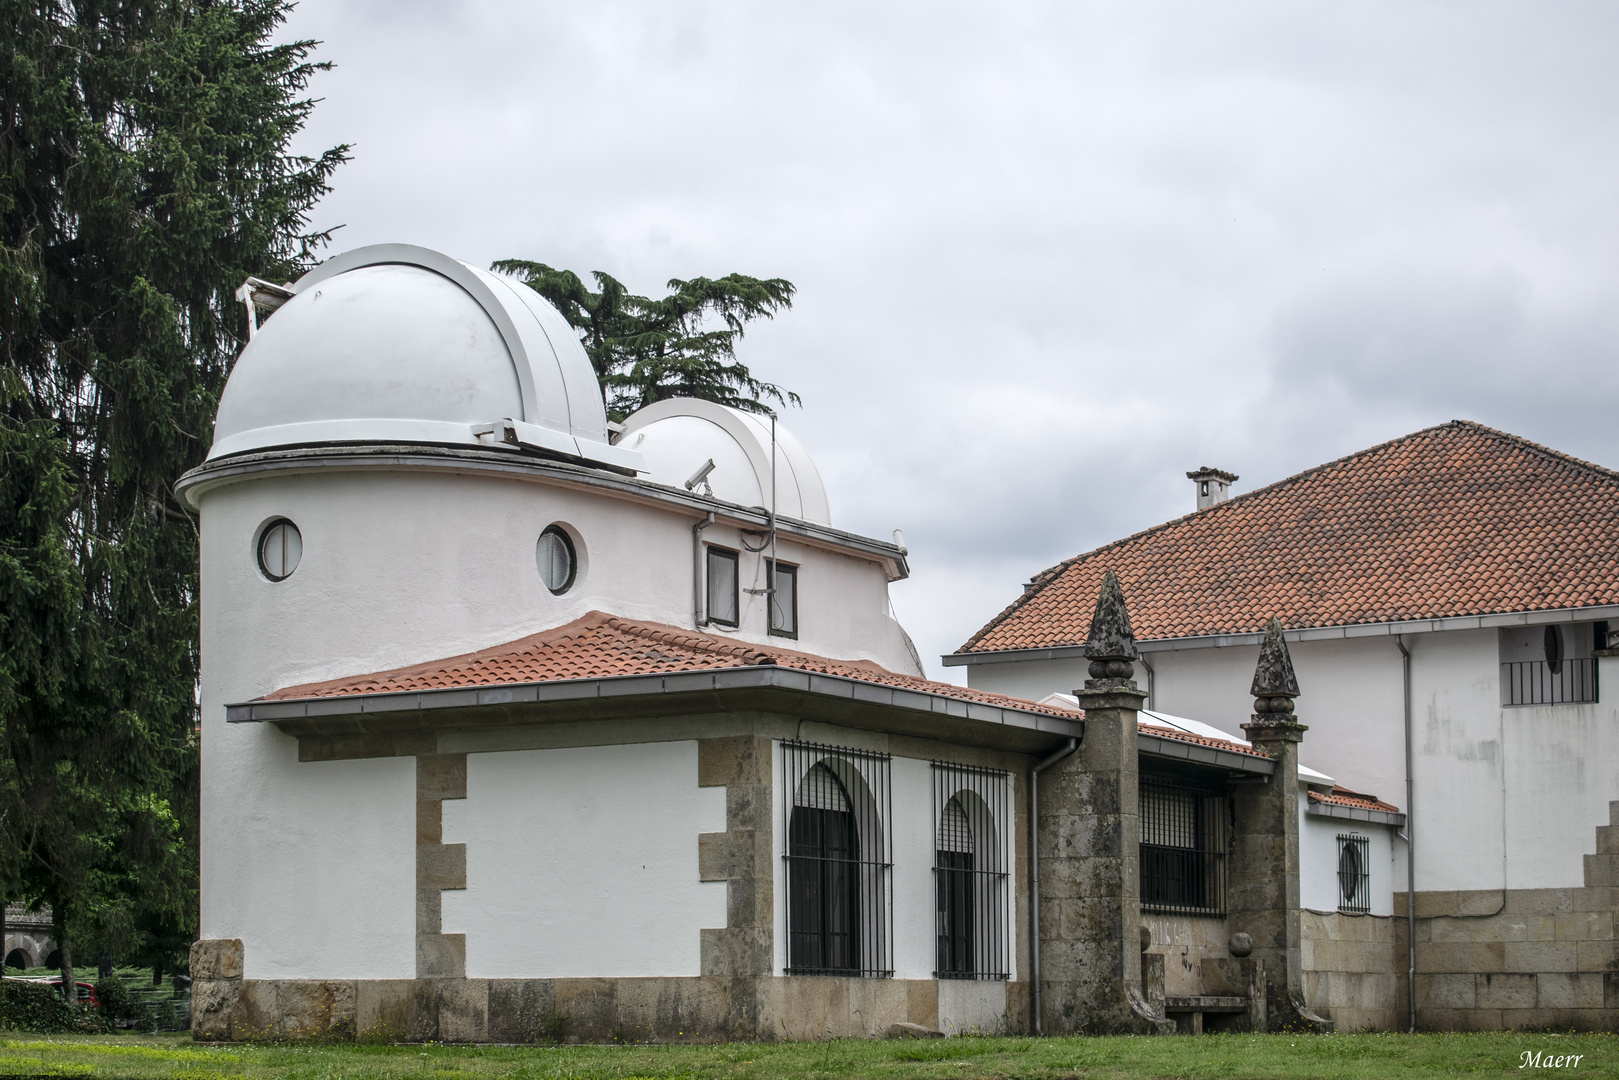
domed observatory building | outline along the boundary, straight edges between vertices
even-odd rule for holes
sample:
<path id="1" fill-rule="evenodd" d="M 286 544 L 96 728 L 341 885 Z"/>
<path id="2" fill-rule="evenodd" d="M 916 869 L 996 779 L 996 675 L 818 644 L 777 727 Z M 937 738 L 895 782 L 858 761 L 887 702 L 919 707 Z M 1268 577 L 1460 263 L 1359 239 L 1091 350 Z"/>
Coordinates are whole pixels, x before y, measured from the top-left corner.
<path id="1" fill-rule="evenodd" d="M 389 245 L 341 254 L 284 289 L 249 282 L 275 310 L 256 327 L 221 397 L 212 452 L 179 486 L 201 517 L 202 930 L 193 957 L 195 1032 L 213 1039 L 320 1033 L 519 1043 L 558 1028 L 583 1038 L 698 1039 L 876 1034 L 901 1021 L 948 1029 L 1022 1025 L 1027 889 L 1012 871 L 1027 767 L 1081 730 L 1072 711 L 925 680 L 909 639 L 892 616 L 887 585 L 908 575 L 904 548 L 835 529 L 815 462 L 782 424 L 702 401 L 666 400 L 610 426 L 588 357 L 561 315 L 529 288 L 428 250 Z"/>

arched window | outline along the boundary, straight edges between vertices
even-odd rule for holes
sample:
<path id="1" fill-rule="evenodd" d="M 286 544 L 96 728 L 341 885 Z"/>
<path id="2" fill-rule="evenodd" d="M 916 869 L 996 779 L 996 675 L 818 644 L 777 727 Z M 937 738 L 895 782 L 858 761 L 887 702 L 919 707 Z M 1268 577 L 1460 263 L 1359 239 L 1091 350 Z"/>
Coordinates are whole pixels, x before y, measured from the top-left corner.
<path id="1" fill-rule="evenodd" d="M 789 967 L 797 971 L 857 974 L 860 970 L 860 841 L 853 807 L 841 782 L 825 765 L 817 764 L 804 776 L 790 818 L 788 845 L 789 877 Z"/>
<path id="2" fill-rule="evenodd" d="M 786 740 L 782 741 L 782 827 L 785 837 L 786 974 L 796 975 L 832 975 L 880 978 L 893 976 L 891 877 L 892 832 L 891 757 L 884 753 Z"/>
<path id="3" fill-rule="evenodd" d="M 11 950 L 6 956 L 4 961 L 5 967 L 19 969 L 26 969 L 30 966 L 29 957 L 21 948 Z"/>
<path id="4" fill-rule="evenodd" d="M 936 890 L 937 972 L 941 975 L 970 975 L 975 973 L 974 956 L 974 840 L 971 826 L 959 798 L 951 798 L 946 805 L 938 827 Z"/>
<path id="5" fill-rule="evenodd" d="M 968 765 L 936 761 L 932 763 L 935 824 L 935 976 L 948 979 L 1006 979 L 1009 975 L 1010 889 L 1001 824 L 1010 820 L 1010 775 L 1003 771 Z"/>

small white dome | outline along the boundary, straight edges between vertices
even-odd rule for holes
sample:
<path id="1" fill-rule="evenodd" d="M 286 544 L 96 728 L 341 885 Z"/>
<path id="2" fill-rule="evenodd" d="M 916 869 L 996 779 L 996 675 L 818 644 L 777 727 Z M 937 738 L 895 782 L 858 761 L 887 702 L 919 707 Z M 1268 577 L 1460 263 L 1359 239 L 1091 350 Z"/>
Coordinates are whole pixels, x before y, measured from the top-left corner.
<path id="1" fill-rule="evenodd" d="M 707 480 L 715 497 L 728 502 L 771 509 L 771 419 L 706 401 L 678 398 L 660 401 L 627 417 L 618 447 L 642 454 L 651 481 L 680 488 L 711 457 L 716 465 Z M 782 516 L 827 525 L 832 523 L 825 488 L 813 461 L 801 443 L 778 420 L 775 424 L 777 496 L 776 511 Z"/>
<path id="2" fill-rule="evenodd" d="M 555 309 L 531 289 L 427 249 L 403 245 L 381 245 L 351 251 L 324 262 L 291 287 L 295 295 L 267 320 L 240 354 L 220 400 L 210 458 L 270 448 L 329 443 L 423 443 L 445 445 L 489 445 L 501 436 L 479 438 L 475 431 L 509 419 L 507 440 L 622 468 L 638 468 L 638 459 L 608 444 L 605 410 L 594 371 L 575 333 Z"/>

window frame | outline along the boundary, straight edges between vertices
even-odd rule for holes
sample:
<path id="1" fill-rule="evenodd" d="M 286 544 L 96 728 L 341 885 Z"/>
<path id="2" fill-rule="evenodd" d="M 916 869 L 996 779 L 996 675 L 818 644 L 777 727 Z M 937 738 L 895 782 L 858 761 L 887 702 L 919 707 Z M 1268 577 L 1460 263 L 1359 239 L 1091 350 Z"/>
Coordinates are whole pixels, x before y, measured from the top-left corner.
<path id="1" fill-rule="evenodd" d="M 894 976 L 892 889 L 892 811 L 891 754 L 792 740 L 782 740 L 781 822 L 784 847 L 782 854 L 786 937 L 784 970 L 785 975 L 885 978 Z M 843 896 L 854 908 L 847 919 L 853 937 L 848 967 L 798 961 L 825 959 L 825 940 L 819 957 L 806 957 L 796 948 L 817 932 L 824 934 L 828 915 L 824 908 L 810 929 L 800 921 L 816 914 L 803 910 L 807 898 L 818 885 L 824 903 L 829 857 L 794 851 L 795 811 L 810 810 L 824 818 L 825 810 L 805 802 L 805 780 L 819 767 L 831 774 L 850 807 L 856 840 L 852 859 L 845 864 L 849 891 Z"/>
<path id="2" fill-rule="evenodd" d="M 1369 837 L 1353 833 L 1337 835 L 1337 872 L 1339 899 L 1337 911 L 1354 914 L 1370 914 L 1371 900 Z M 1344 866 L 1345 855 L 1354 852 L 1357 868 L 1353 874 L 1354 880 L 1352 885 Z"/>
<path id="3" fill-rule="evenodd" d="M 253 546 L 255 562 L 262 576 L 271 583 L 279 583 L 289 579 L 301 565 L 303 545 L 301 530 L 290 518 L 280 516 L 267 521 L 257 533 Z M 265 546 L 275 530 L 283 527 L 290 529 L 298 539 L 298 555 L 291 568 L 278 575 L 270 570 L 265 557 Z M 285 540 L 283 546 L 282 566 L 285 567 Z"/>
<path id="4" fill-rule="evenodd" d="M 767 563 L 767 618 L 769 635 L 797 640 L 799 636 L 799 616 L 798 605 L 799 565 L 778 560 L 770 559 Z M 777 600 L 777 580 L 782 577 L 791 579 L 791 629 L 778 628 L 776 624 Z"/>
<path id="5" fill-rule="evenodd" d="M 1230 854 L 1235 832 L 1233 802 L 1224 779 L 1145 771 L 1138 780 L 1138 811 L 1140 826 L 1138 860 L 1141 906 L 1143 911 L 1166 913 L 1221 916 L 1227 914 Z M 1167 839 L 1177 825 L 1167 809 L 1149 805 L 1149 793 L 1155 798 L 1187 799 L 1191 813 L 1188 845 L 1150 842 L 1148 838 Z M 1174 896 L 1178 884 L 1183 895 Z"/>
<path id="6" fill-rule="evenodd" d="M 740 601 L 740 551 L 713 544 L 706 544 L 704 568 L 704 614 L 705 622 L 732 628 L 740 627 L 741 606 Z M 730 606 L 736 617 L 733 621 L 716 617 L 713 610 L 714 586 L 713 566 L 716 560 L 730 563 L 731 573 L 731 587 Z"/>
<path id="7" fill-rule="evenodd" d="M 1006 829 L 1011 822 L 1011 777 L 1007 771 L 935 760 L 931 762 L 933 798 L 934 859 L 935 979 L 1002 981 L 1010 979 L 1011 898 Z M 943 825 L 951 805 L 959 806 L 974 846 L 972 852 L 947 851 Z M 964 950 L 957 946 L 964 934 L 970 938 Z"/>
<path id="8" fill-rule="evenodd" d="M 577 547 L 568 531 L 559 524 L 553 523 L 542 530 L 536 541 L 536 564 L 542 584 L 554 595 L 562 595 L 568 592 L 577 581 L 579 570 L 579 559 Z M 553 587 L 547 579 L 544 569 L 539 563 L 540 548 L 547 536 L 555 536 L 560 538 L 568 557 L 568 573 L 566 579 L 560 587 Z"/>

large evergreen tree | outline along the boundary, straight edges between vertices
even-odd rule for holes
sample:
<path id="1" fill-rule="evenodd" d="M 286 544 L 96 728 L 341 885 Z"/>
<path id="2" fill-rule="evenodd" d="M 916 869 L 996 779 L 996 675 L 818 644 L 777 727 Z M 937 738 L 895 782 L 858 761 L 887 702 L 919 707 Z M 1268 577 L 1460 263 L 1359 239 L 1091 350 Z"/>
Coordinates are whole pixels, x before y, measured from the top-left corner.
<path id="1" fill-rule="evenodd" d="M 347 150 L 339 146 L 314 159 L 291 155 L 288 143 L 310 114 L 311 42 L 272 43 L 290 5 L 284 0 L 0 0 L 0 512 L 0 897 L 52 905 L 69 980 L 75 939 L 159 963 L 176 958 L 196 930 L 197 526 L 172 484 L 207 452 L 218 392 L 246 333 L 245 312 L 231 293 L 249 274 L 286 280 L 308 263 L 324 236 L 307 227 L 307 215 Z"/>
<path id="2" fill-rule="evenodd" d="M 781 404 L 800 404 L 799 395 L 755 378 L 734 352 L 748 322 L 790 308 L 795 287 L 784 279 L 758 279 L 738 274 L 716 279 L 669 280 L 670 295 L 657 299 L 633 295 L 618 281 L 601 271 L 592 273 L 598 288 L 592 292 L 576 274 L 531 261 L 505 260 L 494 263 L 494 270 L 515 275 L 550 301 L 579 333 L 600 382 L 610 419 L 619 420 L 642 407 L 675 396 L 700 398 L 758 413 L 770 412 L 765 398 Z"/>

